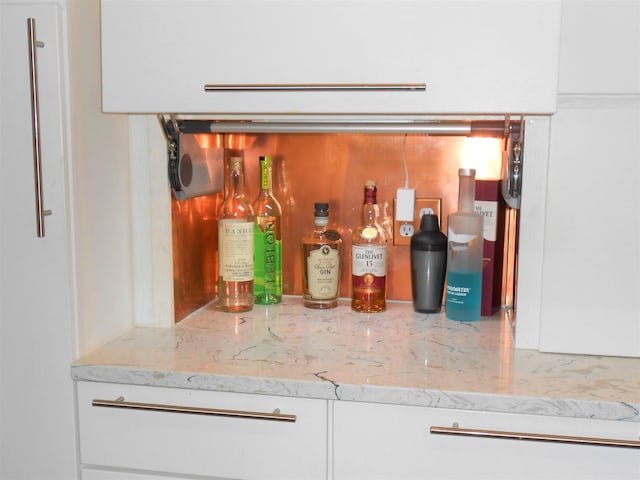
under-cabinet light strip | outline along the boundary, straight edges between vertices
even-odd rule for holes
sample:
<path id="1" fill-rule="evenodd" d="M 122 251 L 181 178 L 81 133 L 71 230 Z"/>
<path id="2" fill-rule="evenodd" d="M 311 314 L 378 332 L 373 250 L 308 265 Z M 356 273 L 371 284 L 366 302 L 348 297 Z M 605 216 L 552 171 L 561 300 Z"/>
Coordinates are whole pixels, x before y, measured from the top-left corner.
<path id="1" fill-rule="evenodd" d="M 440 122 L 295 122 L 273 121 L 220 121 L 198 120 L 177 120 L 176 124 L 179 129 L 180 133 L 190 134 L 197 133 L 352 133 L 397 134 L 406 133 L 411 134 L 473 136 L 488 136 L 503 137 L 505 133 L 505 121 Z M 509 124 L 510 134 L 519 131 L 520 126 L 519 122 L 513 122 Z"/>

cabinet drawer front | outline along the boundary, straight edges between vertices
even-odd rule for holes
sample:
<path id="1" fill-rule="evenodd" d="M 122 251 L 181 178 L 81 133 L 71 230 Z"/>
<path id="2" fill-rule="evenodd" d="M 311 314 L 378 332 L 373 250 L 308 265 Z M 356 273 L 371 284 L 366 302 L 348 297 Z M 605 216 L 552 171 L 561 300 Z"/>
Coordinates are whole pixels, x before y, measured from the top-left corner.
<path id="1" fill-rule="evenodd" d="M 520 113 L 549 113 L 555 111 L 560 20 L 560 1 L 462 1 L 422 0 L 418 1 L 378 0 L 354 1 L 278 0 L 102 0 L 102 36 L 103 110 L 121 112 L 214 113 L 249 116 L 271 114 L 329 114 Z M 368 87 L 354 91 L 310 91 L 206 92 L 204 86 L 209 85 L 309 86 L 326 85 Z M 426 84 L 426 91 L 370 91 L 368 86 Z"/>
<path id="2" fill-rule="evenodd" d="M 485 438 L 432 434 L 429 429 L 434 426 L 450 427 L 455 424 L 463 428 L 564 436 L 610 438 L 635 441 L 639 439 L 640 427 L 638 423 L 568 418 L 535 415 L 503 414 L 445 409 L 346 402 L 334 402 L 334 480 L 440 478 L 463 479 L 604 479 L 640 479 L 640 450 L 618 447 L 552 443 L 501 438 Z"/>
<path id="3" fill-rule="evenodd" d="M 327 402 L 322 400 L 226 393 L 165 388 L 78 382 L 78 393 L 81 463 L 86 466 L 112 467 L 171 473 L 239 478 L 326 478 L 327 450 Z M 95 400 L 114 400 L 120 397 L 141 409 L 135 409 L 93 405 Z M 219 411 L 246 414 L 248 417 L 218 416 Z M 275 420 L 258 418 L 262 413 L 269 414 L 280 411 Z"/>

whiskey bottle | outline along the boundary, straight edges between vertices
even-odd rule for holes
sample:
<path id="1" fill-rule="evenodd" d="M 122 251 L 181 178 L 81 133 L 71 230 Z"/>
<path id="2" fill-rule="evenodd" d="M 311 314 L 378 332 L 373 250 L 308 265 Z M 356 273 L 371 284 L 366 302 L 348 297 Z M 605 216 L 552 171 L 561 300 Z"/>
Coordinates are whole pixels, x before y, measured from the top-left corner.
<path id="1" fill-rule="evenodd" d="M 377 184 L 373 181 L 366 181 L 364 188 L 364 202 L 362 208 L 362 214 L 361 223 L 354 233 L 352 245 L 352 309 L 358 312 L 369 313 L 381 312 L 386 309 L 385 290 L 387 263 L 387 242 L 385 234 L 378 221 L 379 215 L 379 208 L 377 204 Z"/>
<path id="2" fill-rule="evenodd" d="M 302 239 L 302 267 L 303 301 L 305 307 L 320 309 L 334 308 L 338 304 L 341 257 L 342 257 L 342 240 L 340 234 L 334 230 L 327 230 L 329 222 L 329 203 L 314 203 L 314 230 L 312 234 Z"/>
<path id="3" fill-rule="evenodd" d="M 261 176 L 261 190 L 253 204 L 254 217 L 255 221 L 254 234 L 254 303 L 264 305 L 281 303 L 282 297 L 282 236 L 281 225 L 282 215 L 281 206 L 272 193 L 271 157 L 262 155 L 259 159 Z"/>
<path id="4" fill-rule="evenodd" d="M 230 156 L 227 165 L 226 194 L 225 198 L 219 209 L 218 216 L 219 287 L 219 306 L 221 310 L 229 312 L 239 312 L 252 310 L 254 302 L 253 290 L 254 278 L 254 227 L 252 206 L 246 198 L 244 191 L 244 159 L 240 156 Z"/>
<path id="5" fill-rule="evenodd" d="M 460 168 L 459 173 L 459 193 L 458 212 L 449 215 L 448 222 L 447 275 L 445 310 L 447 318 L 460 321 L 475 321 L 480 319 L 481 313 L 483 250 L 483 216 L 474 211 L 475 195 L 475 170 Z"/>

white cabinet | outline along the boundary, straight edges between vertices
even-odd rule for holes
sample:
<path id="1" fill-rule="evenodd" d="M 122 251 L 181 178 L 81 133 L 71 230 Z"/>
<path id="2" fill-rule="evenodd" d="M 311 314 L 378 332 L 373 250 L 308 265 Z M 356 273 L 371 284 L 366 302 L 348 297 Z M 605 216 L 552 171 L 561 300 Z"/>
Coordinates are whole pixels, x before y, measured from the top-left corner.
<path id="1" fill-rule="evenodd" d="M 543 228 L 544 255 L 540 266 L 539 329 L 517 329 L 517 347 L 537 348 L 543 351 L 640 357 L 640 249 L 640 227 L 638 185 L 640 178 L 640 34 L 640 2 L 581 1 L 563 3 L 563 26 L 559 73 L 561 94 L 558 101 L 558 111 L 551 119 L 546 194 L 546 212 Z M 540 164 L 530 164 L 525 175 L 526 183 L 534 169 L 540 171 Z"/>
<path id="2" fill-rule="evenodd" d="M 577 1 L 563 1 L 562 10 L 562 26 L 559 79 L 559 94 L 619 94 L 640 93 L 640 3 L 636 0 L 587 0 Z"/>
<path id="3" fill-rule="evenodd" d="M 544 260 L 542 266 L 541 322 L 539 347 L 541 351 L 632 356 L 640 357 L 640 246 L 640 232 L 638 184 L 640 177 L 640 98 L 632 99 L 584 99 L 572 105 L 563 106 L 552 120 L 550 158 L 548 178 Z"/>
<path id="4" fill-rule="evenodd" d="M 552 113 L 556 106 L 558 49 L 560 29 L 560 1 L 455 1 L 431 0 L 409 1 L 371 0 L 357 2 L 337 0 L 322 1 L 308 0 L 102 0 L 102 72 L 103 110 L 113 112 L 209 113 L 239 115 L 245 118 L 297 114 L 340 115 L 344 114 L 387 115 L 518 113 Z M 258 91 L 205 91 L 205 85 L 262 86 Z M 427 85 L 425 90 L 394 91 L 396 86 Z M 371 91 L 381 85 L 394 86 L 393 91 Z M 272 91 L 281 85 L 294 86 L 293 91 Z M 303 90 L 308 87 L 322 87 L 322 91 Z"/>
<path id="5" fill-rule="evenodd" d="M 100 478 L 101 470 L 126 471 L 143 474 L 193 475 L 227 478 L 325 479 L 327 475 L 327 401 L 321 400 L 164 388 L 78 382 L 78 397 L 81 465 L 87 475 L 82 478 Z M 92 405 L 95 400 L 113 400 L 123 396 L 123 402 L 145 403 L 145 408 L 136 410 Z M 217 415 L 218 410 L 240 411 L 244 417 L 240 418 Z M 261 418 L 279 411 L 274 420 Z"/>
<path id="6" fill-rule="evenodd" d="M 0 477 L 10 479 L 73 479 L 76 473 L 74 402 L 69 366 L 72 359 L 72 311 L 69 234 L 67 218 L 64 137 L 63 79 L 61 75 L 61 9 L 55 4 L 0 4 L 0 183 L 0 279 Z M 34 181 L 34 159 L 27 18 L 34 18 L 35 38 L 45 46 L 36 47 L 39 107 L 39 127 L 42 176 L 43 209 L 51 210 L 51 215 L 45 217 L 44 237 L 37 238 Z"/>
<path id="7" fill-rule="evenodd" d="M 636 479 L 640 477 L 640 450 L 616 447 L 550 443 L 512 439 L 465 437 L 430 433 L 431 426 L 450 427 L 457 423 L 459 428 L 586 437 L 611 438 L 637 441 L 640 434 L 640 427 L 637 423 L 550 417 L 533 415 L 509 414 L 449 410 L 445 409 L 350 402 L 334 402 L 333 430 L 334 434 L 334 480 L 383 479 L 409 480 L 434 478 L 469 479 L 601 479 L 605 478 Z"/>

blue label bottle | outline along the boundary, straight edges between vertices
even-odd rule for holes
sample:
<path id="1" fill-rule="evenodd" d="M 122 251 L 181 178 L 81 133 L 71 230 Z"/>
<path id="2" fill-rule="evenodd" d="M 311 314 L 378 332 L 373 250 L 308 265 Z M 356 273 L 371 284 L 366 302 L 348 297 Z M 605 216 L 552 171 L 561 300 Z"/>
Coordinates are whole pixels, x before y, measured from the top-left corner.
<path id="1" fill-rule="evenodd" d="M 447 276 L 445 309 L 447 318 L 459 321 L 476 321 L 480 319 L 482 291 L 483 222 L 483 215 L 474 212 L 475 190 L 475 169 L 459 169 L 459 193 L 458 212 L 448 215 Z"/>

